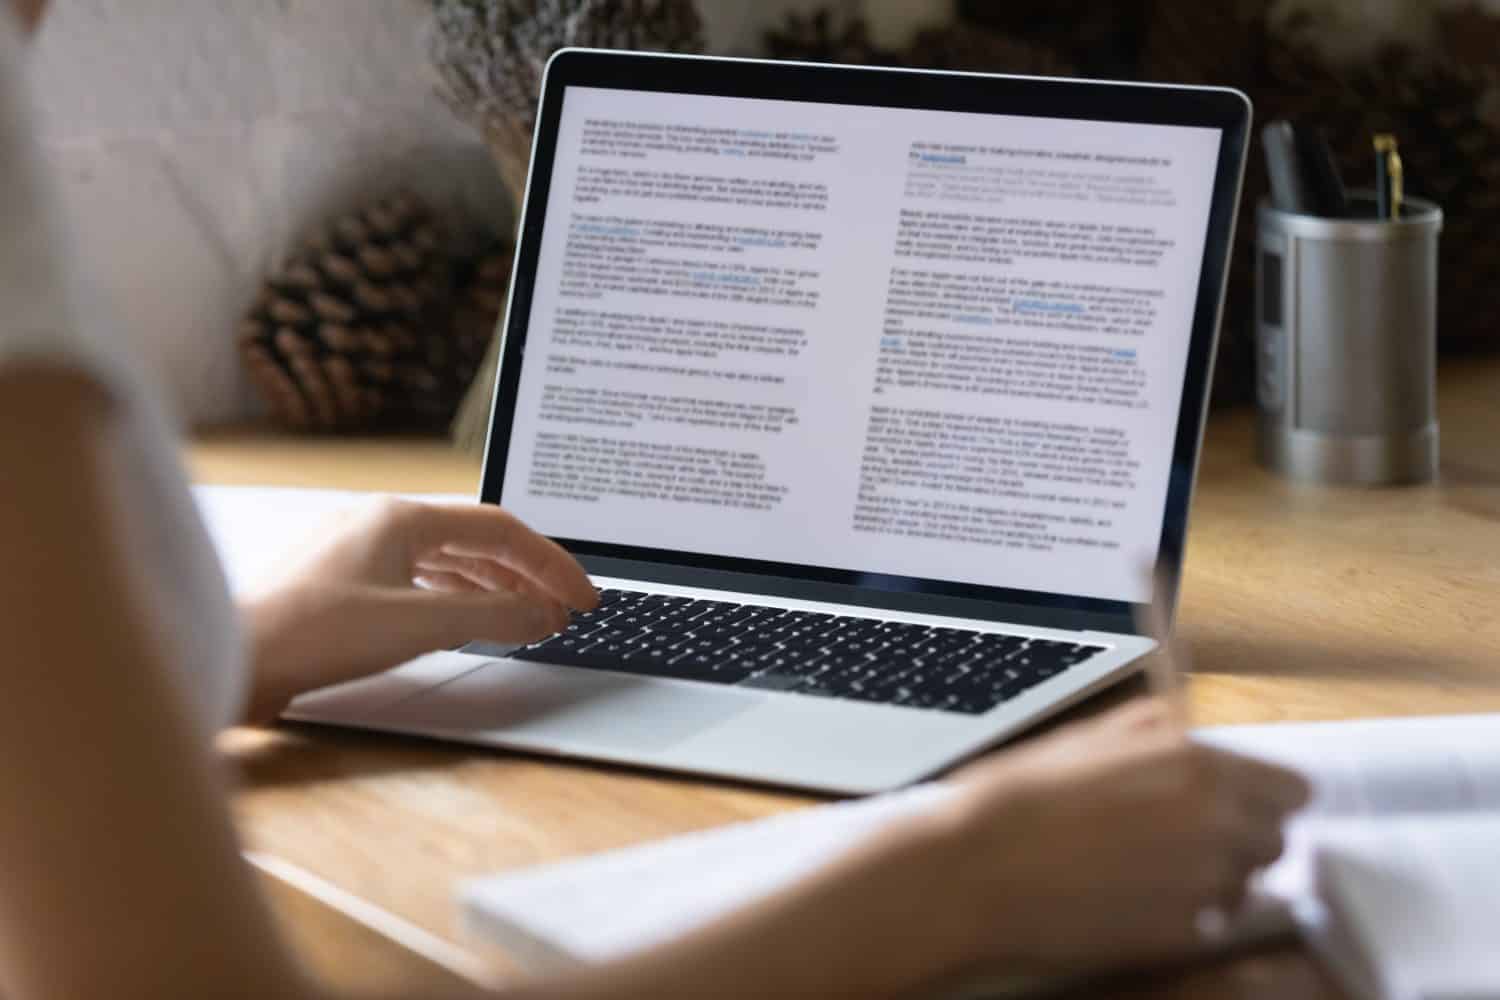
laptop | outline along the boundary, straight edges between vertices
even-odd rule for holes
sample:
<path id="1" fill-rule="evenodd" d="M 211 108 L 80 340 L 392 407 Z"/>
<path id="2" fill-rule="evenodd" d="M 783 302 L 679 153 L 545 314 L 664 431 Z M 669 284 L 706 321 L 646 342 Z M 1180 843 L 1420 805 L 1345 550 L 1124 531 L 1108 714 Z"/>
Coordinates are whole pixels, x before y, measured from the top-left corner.
<path id="1" fill-rule="evenodd" d="M 921 780 L 1004 740 L 1132 673 L 1155 644 L 1133 624 L 1153 595 L 1149 566 L 1175 580 L 1181 562 L 1247 143 L 1250 104 L 1229 90 L 564 49 L 546 67 L 480 494 L 574 552 L 601 590 L 601 605 L 557 635 L 523 649 L 473 646 L 431 654 L 382 676 L 310 694 L 290 707 L 290 719 L 841 793 L 870 793 Z"/>

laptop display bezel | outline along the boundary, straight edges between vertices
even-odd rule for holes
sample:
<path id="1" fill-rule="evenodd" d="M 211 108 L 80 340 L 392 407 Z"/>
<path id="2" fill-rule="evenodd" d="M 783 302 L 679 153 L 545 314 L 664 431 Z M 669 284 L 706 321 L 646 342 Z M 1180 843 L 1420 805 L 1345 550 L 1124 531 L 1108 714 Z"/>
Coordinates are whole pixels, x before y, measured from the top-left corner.
<path id="1" fill-rule="evenodd" d="M 480 491 L 482 502 L 501 504 L 503 486 L 564 95 L 573 86 L 674 93 L 1215 128 L 1223 132 L 1161 531 L 1158 567 L 1176 580 L 1183 560 L 1191 495 L 1195 481 L 1251 119 L 1249 99 L 1234 90 L 1058 79 L 1000 76 L 572 49 L 557 53 L 548 64 L 539 112 L 526 198 L 521 213 L 510 301 L 500 327 L 503 341 Z M 555 539 L 598 576 L 1043 627 L 1134 633 L 1138 607 L 1131 602 L 781 563 L 573 539 Z"/>

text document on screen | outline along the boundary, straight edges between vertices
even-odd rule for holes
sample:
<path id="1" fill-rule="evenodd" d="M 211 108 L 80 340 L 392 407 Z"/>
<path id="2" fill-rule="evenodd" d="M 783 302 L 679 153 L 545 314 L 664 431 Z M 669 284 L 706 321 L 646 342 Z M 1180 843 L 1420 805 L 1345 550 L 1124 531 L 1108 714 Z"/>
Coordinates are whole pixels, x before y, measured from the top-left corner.
<path id="1" fill-rule="evenodd" d="M 565 92 L 501 501 L 517 515 L 555 537 L 1118 600 L 1145 600 L 1140 567 L 1157 554 L 1222 135 L 1214 129 L 574 87 Z"/>

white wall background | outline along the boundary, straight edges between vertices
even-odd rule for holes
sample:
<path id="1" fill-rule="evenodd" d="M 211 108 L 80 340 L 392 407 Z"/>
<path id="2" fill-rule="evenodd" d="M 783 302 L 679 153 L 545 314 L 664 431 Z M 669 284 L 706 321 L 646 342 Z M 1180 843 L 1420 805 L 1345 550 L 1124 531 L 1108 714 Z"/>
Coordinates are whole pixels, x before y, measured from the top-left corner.
<path id="1" fill-rule="evenodd" d="M 234 329 L 267 270 L 282 258 L 304 227 L 397 183 L 409 183 L 438 201 L 505 225 L 504 197 L 481 146 L 436 98 L 426 47 L 427 0 L 54 0 L 31 57 L 45 143 L 86 267 L 115 319 L 117 328 L 163 377 L 183 417 L 198 424 L 242 419 L 256 410 L 234 346 Z M 755 51 L 762 33 L 794 8 L 816 6 L 811 0 L 705 0 L 700 4 L 714 51 Z M 950 10 L 953 0 L 844 0 L 872 15 L 879 39 L 895 44 L 917 26 Z"/>
<path id="2" fill-rule="evenodd" d="M 262 276 L 310 222 L 399 182 L 409 182 L 432 197 L 469 201 L 475 213 L 494 213 L 498 189 L 485 152 L 435 97 L 423 33 L 424 0 L 55 0 L 32 53 L 33 82 L 42 108 L 42 136 L 89 272 L 117 321 L 117 334 L 129 338 L 165 380 L 185 417 L 207 423 L 242 418 L 254 409 L 234 345 L 234 329 Z"/>

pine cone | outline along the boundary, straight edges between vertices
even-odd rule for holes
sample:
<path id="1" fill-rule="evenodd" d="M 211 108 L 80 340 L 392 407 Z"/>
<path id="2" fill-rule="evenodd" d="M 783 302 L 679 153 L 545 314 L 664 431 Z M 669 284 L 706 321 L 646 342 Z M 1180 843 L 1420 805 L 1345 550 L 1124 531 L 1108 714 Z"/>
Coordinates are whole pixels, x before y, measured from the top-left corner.
<path id="1" fill-rule="evenodd" d="M 702 52 L 702 27 L 693 0 L 435 0 L 432 57 L 443 81 L 443 96 L 458 115 L 474 124 L 484 136 L 510 193 L 519 205 L 523 195 L 543 71 L 552 53 L 566 46 L 678 52 Z"/>
<path id="2" fill-rule="evenodd" d="M 902 60 L 904 65 L 919 68 L 1045 76 L 1068 76 L 1074 73 L 1074 67 L 1055 50 L 1045 45 L 1023 40 L 973 24 L 959 24 L 942 28 L 925 30 L 918 35 Z"/>
<path id="3" fill-rule="evenodd" d="M 478 360 L 495 333 L 506 306 L 514 256 L 512 248 L 502 245 L 495 245 L 458 268 L 456 278 L 456 292 L 451 322 L 454 339 L 464 356 Z"/>
<path id="4" fill-rule="evenodd" d="M 1054 52 L 1079 74 L 1130 79 L 1137 75 L 1146 24 L 1145 0 L 960 0 L 958 7 L 961 20 L 980 26 L 1016 41 Z M 1223 0 L 1197 0 L 1201 3 L 1219 3 Z"/>
<path id="5" fill-rule="evenodd" d="M 869 65 L 896 65 L 899 61 L 897 53 L 876 47 L 870 38 L 867 24 L 862 18 L 849 16 L 827 5 L 809 13 L 789 12 L 780 26 L 765 33 L 764 46 L 767 55 L 774 59 L 827 63 Z"/>
<path id="6" fill-rule="evenodd" d="M 1150 0 L 1141 77 L 1147 80 L 1166 83 L 1232 86 L 1252 90 L 1265 52 L 1267 20 L 1273 0 L 1219 0 L 1210 4 L 1199 0 Z"/>
<path id="7" fill-rule="evenodd" d="M 1500 16 L 1477 4 L 1445 7 L 1438 15 L 1441 45 L 1445 55 L 1451 56 L 1458 66 L 1469 73 L 1487 78 L 1492 82 L 1500 81 Z"/>
<path id="8" fill-rule="evenodd" d="M 1053 50 L 969 22 L 921 31 L 906 50 L 889 50 L 876 47 L 871 41 L 866 20 L 846 15 L 827 5 L 810 14 L 788 13 L 781 26 L 765 35 L 765 49 L 772 58 L 834 63 L 895 66 L 916 68 L 1039 75 L 1070 75 L 1073 67 Z"/>
<path id="9" fill-rule="evenodd" d="M 484 349 L 448 335 L 449 264 L 430 214 L 416 198 L 399 194 L 341 218 L 310 239 L 266 285 L 240 330 L 241 353 L 249 373 L 279 421 L 296 429 L 334 430 L 433 427 L 449 419 Z"/>
<path id="10" fill-rule="evenodd" d="M 497 246 L 476 258 L 471 267 L 461 279 L 454 316 L 454 327 L 457 336 L 482 356 L 469 389 L 460 405 L 452 426 L 453 438 L 462 449 L 472 454 L 481 454 L 489 429 L 495 381 L 498 372 L 500 338 L 496 335 L 507 301 L 513 261 L 513 249 Z"/>

